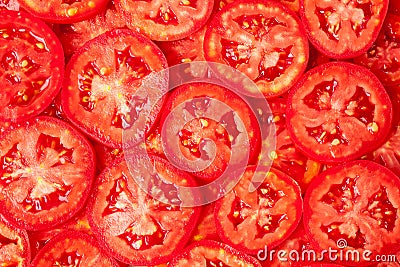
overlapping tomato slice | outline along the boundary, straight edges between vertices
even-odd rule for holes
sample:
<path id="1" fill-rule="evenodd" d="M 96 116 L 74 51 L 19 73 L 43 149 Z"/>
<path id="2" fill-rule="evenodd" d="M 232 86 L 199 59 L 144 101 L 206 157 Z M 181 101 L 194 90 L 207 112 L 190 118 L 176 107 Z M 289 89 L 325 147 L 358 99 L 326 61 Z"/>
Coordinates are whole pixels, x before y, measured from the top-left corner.
<path id="1" fill-rule="evenodd" d="M 311 158 L 323 162 L 341 162 L 357 158 L 373 150 L 383 143 L 389 132 L 392 120 L 392 105 L 389 97 L 385 89 L 376 77 L 365 68 L 345 62 L 332 62 L 317 67 L 307 72 L 301 80 L 293 89 L 289 95 L 288 102 L 288 109 L 286 113 L 288 131 L 294 143 L 307 155 Z"/>
<path id="2" fill-rule="evenodd" d="M 215 213 L 215 217 L 218 233 L 222 241 L 249 254 L 257 254 L 259 250 L 264 250 L 266 245 L 270 250 L 283 242 L 296 228 L 300 220 L 302 212 L 302 200 L 299 186 L 294 180 L 282 172 L 272 168 L 267 174 L 264 181 L 258 186 L 257 190 L 251 193 L 249 191 L 250 186 L 255 186 L 251 180 L 256 171 L 256 166 L 249 166 L 239 182 L 232 190 L 216 203 Z"/>
<path id="3" fill-rule="evenodd" d="M 308 58 L 308 42 L 300 22 L 296 15 L 280 3 L 273 1 L 254 2 L 250 1 L 235 1 L 222 10 L 211 21 L 205 36 L 204 46 L 205 56 L 207 60 L 228 65 L 239 70 L 255 82 L 260 90 L 267 98 L 283 94 L 299 79 L 306 67 Z"/>
<path id="4" fill-rule="evenodd" d="M 187 208 L 181 207 L 182 197 L 175 185 L 184 186 L 194 186 L 192 178 L 185 173 L 174 168 L 170 163 L 156 156 L 151 156 L 157 172 L 153 175 L 161 179 L 159 183 L 148 181 L 147 185 L 150 191 L 162 198 L 168 199 L 173 205 L 165 204 L 146 194 L 135 181 L 128 169 L 126 162 L 122 160 L 105 169 L 100 176 L 94 191 L 89 213 L 89 222 L 97 236 L 104 241 L 108 250 L 117 259 L 123 262 L 138 265 L 153 265 L 165 262 L 172 258 L 174 254 L 180 250 L 190 238 L 190 234 L 194 227 L 200 212 L 200 208 Z M 194 199 L 196 196 L 185 196 Z"/>
<path id="5" fill-rule="evenodd" d="M 45 229 L 65 221 L 73 216 L 83 205 L 91 188 L 94 171 L 94 157 L 91 145 L 80 133 L 63 121 L 49 117 L 38 117 L 32 120 L 12 128 L 1 136 L 0 151 L 0 197 L 1 209 L 6 218 L 20 227 L 31 230 Z"/>
<path id="6" fill-rule="evenodd" d="M 320 249 L 336 248 L 338 254 L 341 249 L 343 254 L 350 250 L 357 251 L 359 258 L 355 257 L 346 259 L 342 257 L 341 260 L 350 265 L 356 265 L 360 263 L 366 264 L 368 261 L 363 254 L 366 250 L 370 251 L 367 257 L 374 260 L 376 255 L 381 255 L 395 249 L 399 245 L 400 233 L 400 211 L 399 207 L 400 181 L 396 175 L 384 167 L 370 161 L 351 161 L 336 167 L 333 167 L 322 173 L 311 183 L 304 199 L 304 223 L 307 233 L 313 239 L 313 245 Z"/>

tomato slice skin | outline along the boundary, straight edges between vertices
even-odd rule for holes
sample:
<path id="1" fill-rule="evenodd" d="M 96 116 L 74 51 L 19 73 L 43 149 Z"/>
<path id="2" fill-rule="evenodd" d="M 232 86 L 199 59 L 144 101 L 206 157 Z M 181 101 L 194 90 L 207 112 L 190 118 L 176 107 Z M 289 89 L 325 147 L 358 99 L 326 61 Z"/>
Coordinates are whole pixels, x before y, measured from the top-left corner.
<path id="1" fill-rule="evenodd" d="M 306 68 L 308 59 L 308 42 L 300 21 L 296 14 L 280 3 L 275 1 L 262 1 L 240 0 L 225 6 L 211 21 L 205 35 L 204 48 L 205 58 L 210 61 L 228 65 L 239 70 L 255 82 L 266 98 L 271 98 L 283 94 L 299 79 Z M 257 94 L 248 93 L 257 98 Z"/>
<path id="2" fill-rule="evenodd" d="M 94 233 L 104 244 L 108 252 L 121 262 L 137 265 L 155 265 L 167 262 L 187 243 L 198 219 L 201 211 L 201 207 L 189 208 L 182 208 L 178 205 L 173 206 L 162 203 L 148 195 L 139 187 L 129 171 L 125 161 L 120 159 L 104 170 L 100 175 L 89 205 L 88 215 L 90 224 Z M 163 180 L 163 184 L 172 190 L 167 192 L 172 197 L 180 198 L 176 190 L 172 193 L 174 185 L 169 182 L 182 186 L 195 186 L 193 179 L 186 173 L 175 168 L 165 160 L 159 157 L 150 155 L 159 177 Z"/>
<path id="3" fill-rule="evenodd" d="M 299 82 L 294 86 L 289 95 L 286 116 L 287 128 L 293 141 L 301 151 L 312 159 L 322 162 L 329 163 L 341 162 L 358 158 L 375 149 L 384 142 L 390 130 L 393 114 L 391 101 L 386 91 L 380 82 L 370 71 L 363 67 L 345 62 L 331 62 L 317 67 L 306 73 Z"/>
<path id="4" fill-rule="evenodd" d="M 316 0 L 300 0 L 300 14 L 310 41 L 317 49 L 329 57 L 339 59 L 353 58 L 366 52 L 371 46 L 376 39 L 381 28 L 388 9 L 389 0 L 378 1 L 374 0 L 360 2 L 352 0 L 346 1 L 325 2 Z"/>
<path id="5" fill-rule="evenodd" d="M 89 41 L 76 52 L 67 65 L 63 88 L 61 94 L 62 107 L 68 119 L 76 126 L 97 141 L 114 148 L 122 148 L 122 133 L 124 129 L 129 129 L 135 124 L 140 112 L 148 107 L 147 96 L 133 96 L 142 83 L 142 79 L 151 74 L 167 67 L 166 59 L 159 48 L 147 38 L 135 32 L 125 29 L 116 29 L 105 33 Z M 162 104 L 161 100 L 152 110 L 142 131 L 147 131 L 155 121 Z M 138 103 L 134 108 L 130 104 L 132 100 Z"/>
<path id="6" fill-rule="evenodd" d="M 83 232 L 77 231 L 64 231 L 51 239 L 39 252 L 33 260 L 31 267 L 69 266 L 86 266 L 90 267 L 99 266 L 119 267 L 118 263 L 113 259 L 107 256 L 100 246 L 100 245 L 95 238 Z"/>
<path id="7" fill-rule="evenodd" d="M 343 254 L 349 250 L 357 250 L 361 255 L 366 250 L 372 251 L 369 258 L 374 260 L 374 256 L 392 252 L 398 249 L 400 234 L 400 211 L 399 207 L 400 179 L 388 169 L 371 161 L 362 160 L 348 162 L 331 168 L 320 174 L 311 184 L 304 197 L 304 224 L 307 234 L 311 238 L 313 246 L 319 250 L 329 248 L 338 248 L 337 242 L 344 239 L 346 243 L 343 249 Z M 345 265 L 365 265 L 371 263 L 360 256 L 360 261 L 347 260 Z"/>
<path id="8" fill-rule="evenodd" d="M 6 86 L 0 95 L 1 102 L 0 109 L 0 121 L 17 122 L 27 120 L 41 113 L 50 103 L 57 94 L 61 86 L 64 73 L 64 57 L 62 47 L 56 36 L 45 23 L 23 11 L 19 12 L 6 10 L 0 10 L 0 17 L 2 18 L 0 22 L 0 48 L 0 82 Z"/>
<path id="9" fill-rule="evenodd" d="M 60 120 L 50 117 L 40 116 L 31 120 L 12 127 L 1 135 L 0 154 L 2 164 L 0 168 L 0 195 L 1 211 L 8 220 L 24 229 L 33 230 L 41 230 L 50 228 L 71 218 L 83 205 L 91 188 L 94 172 L 94 154 L 91 145 L 80 133 L 68 124 Z"/>
<path id="10" fill-rule="evenodd" d="M 20 266 L 25 267 L 29 266 L 30 261 L 31 257 L 29 241 L 28 235 L 26 231 L 19 228 L 11 224 L 0 214 L 0 241 L 1 245 L 0 252 L 0 265 L 5 266 Z"/>
<path id="11" fill-rule="evenodd" d="M 36 17 L 51 23 L 72 23 L 90 18 L 96 14 L 105 7 L 108 1 L 106 0 L 63 0 L 60 4 L 60 1 L 56 0 L 49 0 L 45 2 L 39 1 L 22 0 L 18 0 L 20 5 L 27 11 Z"/>
<path id="12" fill-rule="evenodd" d="M 157 41 L 172 41 L 181 39 L 186 37 L 198 30 L 205 25 L 211 14 L 214 2 L 213 0 L 198 0 L 184 1 L 178 0 L 158 1 L 151 1 L 115 0 L 116 7 L 119 12 L 125 15 L 128 27 L 142 33 L 151 39 Z"/>
<path id="13" fill-rule="evenodd" d="M 202 241 L 194 243 L 188 247 L 172 260 L 168 265 L 168 267 L 188 266 L 203 266 L 207 267 L 212 266 L 219 266 L 223 267 L 227 266 L 236 267 L 242 266 L 255 267 L 261 267 L 260 263 L 256 259 L 241 252 L 233 248 L 228 245 L 223 243 L 210 240 L 202 240 Z"/>
<path id="14" fill-rule="evenodd" d="M 249 166 L 239 182 L 232 191 L 216 202 L 215 207 L 215 220 L 218 233 L 222 241 L 235 248 L 250 254 L 255 255 L 266 246 L 271 249 L 277 246 L 285 240 L 296 228 L 300 221 L 302 212 L 302 199 L 299 185 L 291 178 L 277 169 L 271 168 L 264 181 L 255 192 L 249 193 L 248 189 L 256 169 L 256 166 Z"/>

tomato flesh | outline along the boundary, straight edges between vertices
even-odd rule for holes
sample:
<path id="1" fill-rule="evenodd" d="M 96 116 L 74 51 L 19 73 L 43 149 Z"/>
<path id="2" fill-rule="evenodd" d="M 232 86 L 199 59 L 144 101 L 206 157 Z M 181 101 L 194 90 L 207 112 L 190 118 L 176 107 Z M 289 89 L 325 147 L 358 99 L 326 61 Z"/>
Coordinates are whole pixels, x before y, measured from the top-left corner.
<path id="1" fill-rule="evenodd" d="M 11 221 L 21 227 L 31 230 L 48 228 L 68 219 L 78 211 L 86 198 L 92 182 L 94 166 L 92 149 L 86 140 L 78 132 L 62 121 L 48 117 L 39 117 L 3 134 L 0 146 L 0 185 L 2 193 L 0 197 L 4 209 L 4 215 Z"/>
<path id="2" fill-rule="evenodd" d="M 255 82 L 265 97 L 270 98 L 285 93 L 300 77 L 306 68 L 308 57 L 308 43 L 298 18 L 284 6 L 276 2 L 265 1 L 261 3 L 257 3 L 250 1 L 235 1 L 222 10 L 212 20 L 206 32 L 204 44 L 205 58 L 210 61 L 226 64 L 242 72 Z"/>
<path id="3" fill-rule="evenodd" d="M 28 15 L 27 13 L 4 10 L 0 12 L 2 19 L 0 26 L 0 45 L 5 48 L 0 51 L 0 79 L 6 86 L 1 98 L 2 102 L 0 110 L 0 118 L 4 121 L 23 121 L 41 113 L 56 95 L 60 87 L 64 71 L 64 66 L 62 48 L 54 33 L 41 21 Z"/>
<path id="4" fill-rule="evenodd" d="M 322 249 L 335 245 L 340 240 L 344 239 L 348 245 L 344 250 L 357 249 L 360 253 L 367 249 L 371 251 L 373 255 L 382 253 L 398 242 L 399 223 L 398 194 L 400 190 L 400 181 L 397 176 L 384 167 L 369 161 L 354 161 L 329 169 L 319 175 L 311 184 L 306 194 L 304 202 L 305 203 L 304 222 L 307 232 L 313 240 L 314 245 Z M 373 182 L 369 177 L 380 177 Z M 345 264 L 355 265 L 357 260 Z M 361 256 L 359 262 L 364 262 Z"/>
<path id="5" fill-rule="evenodd" d="M 233 190 L 216 203 L 215 217 L 218 233 L 222 241 L 250 254 L 255 254 L 266 245 L 270 248 L 275 247 L 291 234 L 297 226 L 301 217 L 302 207 L 302 201 L 299 187 L 295 181 L 283 173 L 275 169 L 271 169 L 263 183 L 259 186 L 255 192 L 249 194 L 248 189 L 255 171 L 255 166 L 250 166 L 246 170 L 242 178 Z"/>
<path id="6" fill-rule="evenodd" d="M 287 128 L 294 143 L 307 155 L 313 159 L 324 162 L 340 162 L 359 157 L 380 145 L 384 140 L 389 132 L 393 114 L 390 98 L 377 78 L 365 68 L 347 63 L 342 62 L 332 62 L 317 67 L 309 71 L 295 87 L 288 98 L 287 121 Z M 358 80 L 359 84 L 353 84 L 352 80 Z"/>

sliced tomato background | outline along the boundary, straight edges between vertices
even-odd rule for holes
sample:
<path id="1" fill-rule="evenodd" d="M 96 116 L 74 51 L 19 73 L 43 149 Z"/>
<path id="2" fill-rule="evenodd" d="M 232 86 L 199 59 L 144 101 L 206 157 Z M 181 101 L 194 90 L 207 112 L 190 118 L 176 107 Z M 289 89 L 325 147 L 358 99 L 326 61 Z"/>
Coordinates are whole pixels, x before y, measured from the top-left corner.
<path id="1" fill-rule="evenodd" d="M 400 234 L 400 187 L 400 180 L 394 173 L 382 166 L 372 162 L 362 160 L 349 162 L 333 167 L 322 173 L 311 183 L 304 199 L 304 213 L 303 218 L 306 231 L 312 240 L 314 246 L 320 249 L 337 248 L 339 240 L 345 240 L 346 244 L 343 249 L 343 253 L 349 250 L 356 250 L 361 254 L 367 250 L 371 251 L 370 258 L 373 259 L 377 255 L 393 252 L 399 244 Z M 356 265 L 360 263 L 367 264 L 360 256 L 360 262 L 346 261 L 346 265 Z"/>
<path id="2" fill-rule="evenodd" d="M 147 95 L 135 96 L 135 91 L 142 85 L 142 79 L 154 72 L 164 69 L 167 65 L 166 60 L 160 49 L 144 36 L 127 29 L 117 29 L 105 33 L 89 41 L 74 54 L 66 68 L 66 75 L 61 95 L 62 101 L 62 107 L 69 120 L 91 137 L 107 146 L 122 148 L 122 132 L 132 128 L 136 123 L 144 125 L 140 132 L 148 131 L 155 120 L 161 107 L 161 102 L 153 108 L 146 122 L 137 121 L 141 112 L 145 109 L 149 109 L 152 103 L 148 103 L 153 94 L 157 95 L 157 90 L 147 92 Z"/>
<path id="3" fill-rule="evenodd" d="M 251 267 L 256 267 L 261 266 L 259 262 L 254 258 L 247 255 L 225 244 L 214 241 L 208 240 L 204 240 L 193 244 L 187 248 L 179 255 L 171 261 L 168 265 L 168 267 L 191 266 L 222 266 L 238 267 L 242 266 Z"/>
<path id="4" fill-rule="evenodd" d="M 395 85 L 400 83 L 400 12 L 398 16 L 390 14 L 387 15 L 382 29 L 376 41 L 368 51 L 359 57 L 355 58 L 354 61 L 358 64 L 365 66 L 371 70 L 380 80 L 385 85 Z"/>
<path id="5" fill-rule="evenodd" d="M 375 0 L 357 1 L 357 0 L 343 1 L 300 0 L 300 13 L 302 20 L 310 41 L 323 53 L 330 57 L 339 59 L 350 58 L 360 55 L 368 50 L 376 39 L 381 28 L 388 9 L 389 0 Z"/>
<path id="6" fill-rule="evenodd" d="M 211 13 L 214 2 L 213 0 L 174 0 L 162 1 L 148 0 L 144 1 L 126 0 L 114 0 L 118 11 L 125 15 L 127 22 L 127 26 L 140 32 L 153 40 L 160 41 L 171 41 L 185 38 L 205 25 Z"/>
<path id="7" fill-rule="evenodd" d="M 193 179 L 187 174 L 174 168 L 171 164 L 159 157 L 151 156 L 157 172 L 155 175 L 163 180 L 159 185 L 149 181 L 149 189 L 153 192 L 160 191 L 159 195 L 178 203 L 173 206 L 165 204 L 153 198 L 140 189 L 128 169 L 126 162 L 122 160 L 105 169 L 98 179 L 89 208 L 89 222 L 97 237 L 104 242 L 108 251 L 117 259 L 123 262 L 138 265 L 153 265 L 168 262 L 188 241 L 201 212 L 200 208 L 180 208 L 181 197 L 175 185 L 184 186 L 194 186 Z M 196 196 L 186 196 L 194 198 Z"/>
<path id="8" fill-rule="evenodd" d="M 299 185 L 291 178 L 282 172 L 272 168 L 267 174 L 263 183 L 252 193 L 249 192 L 249 186 L 254 185 L 251 180 L 256 170 L 256 166 L 249 166 L 239 182 L 232 191 L 216 202 L 215 215 L 215 220 L 218 233 L 222 241 L 244 252 L 255 255 L 266 246 L 271 249 L 283 242 L 296 228 L 300 220 L 302 212 L 302 199 Z"/>
<path id="9" fill-rule="evenodd" d="M 5 86 L 0 94 L 0 120 L 5 121 L 20 122 L 31 118 L 42 112 L 50 103 L 60 89 L 64 73 L 64 60 L 62 47 L 56 36 L 45 23 L 25 12 L 20 12 L 4 10 L 0 10 L 0 82 Z"/>
<path id="10" fill-rule="evenodd" d="M 94 172 L 94 156 L 92 148 L 88 141 L 78 132 L 68 124 L 60 120 L 44 116 L 38 117 L 11 129 L 0 136 L 0 195 L 1 211 L 8 220 L 22 228 L 33 230 L 39 230 L 49 228 L 65 221 L 73 216 L 83 205 L 91 188 Z"/>
<path id="11" fill-rule="evenodd" d="M 0 10 L 3 9 L 18 11 L 20 10 L 20 6 L 17 0 L 0 0 Z"/>
<path id="12" fill-rule="evenodd" d="M 205 58 L 209 61 L 225 64 L 237 69 L 254 81 L 265 97 L 270 98 L 285 93 L 300 77 L 306 68 L 308 59 L 308 42 L 300 21 L 296 15 L 286 7 L 276 1 L 246 1 L 236 1 L 224 7 L 211 21 L 205 36 L 204 46 Z"/>
<path id="13" fill-rule="evenodd" d="M 84 20 L 94 16 L 96 14 L 107 5 L 108 0 L 65 0 L 61 1 L 57 0 L 37 1 L 25 0 L 18 0 L 19 4 L 27 11 L 34 15 L 34 16 L 46 21 L 54 23 L 71 23 Z"/>
<path id="14" fill-rule="evenodd" d="M 307 72 L 291 91 L 288 98 L 288 108 L 286 114 L 288 132 L 296 146 L 304 152 L 309 157 L 318 161 L 332 163 L 355 159 L 375 149 L 384 142 L 390 130 L 392 119 L 392 105 L 389 97 L 385 89 L 376 77 L 364 67 L 344 62 L 332 62 L 317 67 Z"/>
<path id="15" fill-rule="evenodd" d="M 117 267 L 119 266 L 116 261 L 106 255 L 101 248 L 99 243 L 92 237 L 82 232 L 76 231 L 64 231 L 53 238 L 41 249 L 32 262 L 32 267 L 70 266 L 104 266 Z"/>
<path id="16" fill-rule="evenodd" d="M 203 206 L 202 207 L 202 211 L 200 215 L 200 218 L 194 230 L 192 237 L 191 242 L 197 242 L 203 240 L 209 240 L 220 241 L 220 239 L 217 233 L 216 228 L 214 215 L 215 203 L 210 203 Z"/>
<path id="17" fill-rule="evenodd" d="M 1 214 L 0 217 L 0 245 L 1 243 L 0 252 L 0 266 L 16 266 L 27 267 L 30 263 L 31 255 L 27 232 L 10 224 Z"/>
<path id="18" fill-rule="evenodd" d="M 192 161 L 200 158 L 211 161 L 209 166 L 202 170 L 192 172 L 195 176 L 206 181 L 214 180 L 222 175 L 231 160 L 231 164 L 237 164 L 250 162 L 254 161 L 260 148 L 260 132 L 255 115 L 243 99 L 228 89 L 219 85 L 209 83 L 195 82 L 193 83 L 181 85 L 172 92 L 167 101 L 164 108 L 165 111 L 159 124 L 165 129 L 167 138 L 172 137 L 179 136 L 179 146 L 178 148 L 172 140 L 163 140 L 166 152 L 173 156 L 183 160 L 187 159 Z M 231 154 L 233 144 L 241 148 L 249 147 L 249 159 L 246 159 L 244 154 Z M 214 159 L 211 158 L 212 150 L 208 144 L 207 138 L 216 144 L 216 155 Z M 210 101 L 219 101 L 229 106 L 231 111 L 222 114 L 221 108 L 217 102 Z M 216 110 L 218 114 L 213 113 L 212 115 L 216 120 L 207 118 L 211 115 L 203 116 L 209 111 Z M 176 108 L 181 105 L 185 105 L 181 112 L 176 112 Z M 167 120 L 167 116 L 172 116 Z M 238 123 L 240 120 L 242 124 Z"/>

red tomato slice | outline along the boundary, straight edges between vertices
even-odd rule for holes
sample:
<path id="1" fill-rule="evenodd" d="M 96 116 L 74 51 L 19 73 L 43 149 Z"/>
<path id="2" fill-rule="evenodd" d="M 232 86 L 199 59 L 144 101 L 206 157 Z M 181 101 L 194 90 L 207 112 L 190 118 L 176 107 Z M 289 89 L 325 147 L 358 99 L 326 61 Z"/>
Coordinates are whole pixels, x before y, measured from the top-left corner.
<path id="1" fill-rule="evenodd" d="M 73 216 L 83 205 L 91 188 L 94 172 L 93 151 L 87 140 L 77 131 L 63 121 L 49 117 L 38 117 L 4 133 L 0 137 L 0 189 L 0 204 L 2 212 L 6 218 L 20 227 L 31 230 L 38 230 L 45 229 L 65 221 Z"/>
<path id="2" fill-rule="evenodd" d="M 290 136 L 286 128 L 286 117 L 285 113 L 286 109 L 286 98 L 277 98 L 269 101 L 269 104 L 272 111 L 272 114 L 269 119 L 274 122 L 276 131 L 276 149 L 270 155 L 270 159 L 273 160 L 273 166 L 287 174 L 298 182 L 303 192 L 305 191 L 311 181 L 320 171 L 321 167 L 320 163 L 310 159 L 297 149 Z"/>
<path id="3" fill-rule="evenodd" d="M 312 239 L 313 245 L 320 249 L 339 248 L 343 249 L 343 255 L 350 250 L 358 250 L 361 259 L 354 258 L 342 259 L 346 264 L 353 265 L 360 263 L 366 264 L 366 260 L 362 256 L 367 249 L 372 252 L 366 256 L 374 260 L 377 254 L 382 255 L 396 248 L 400 242 L 400 180 L 394 173 L 382 166 L 372 162 L 359 160 L 333 167 L 322 173 L 311 183 L 304 199 L 304 222 L 307 233 Z"/>
<path id="4" fill-rule="evenodd" d="M 64 231 L 53 238 L 41 249 L 34 259 L 31 266 L 36 267 L 70 266 L 82 266 L 93 267 L 98 266 L 117 267 L 119 266 L 116 261 L 105 255 L 97 241 L 92 237 L 82 232 L 76 231 Z"/>
<path id="5" fill-rule="evenodd" d="M 188 36 L 201 28 L 205 25 L 211 13 L 214 2 L 213 0 L 166 0 L 160 1 L 144 0 L 140 1 L 128 0 L 114 0 L 118 11 L 124 14 L 127 21 L 128 27 L 139 31 L 153 40 L 162 41 L 171 41 L 181 39 Z"/>
<path id="6" fill-rule="evenodd" d="M 278 0 L 285 5 L 293 11 L 295 12 L 299 12 L 300 8 L 300 0 Z"/>
<path id="7" fill-rule="evenodd" d="M 18 11 L 20 10 L 20 6 L 17 0 L 0 0 L 0 10 L 3 9 Z"/>
<path id="8" fill-rule="evenodd" d="M 245 254 L 225 244 L 219 242 L 208 240 L 204 240 L 193 244 L 187 248 L 178 256 L 171 261 L 168 265 L 168 267 L 181 267 L 192 266 L 211 267 L 215 266 L 222 267 L 239 267 L 243 266 L 250 267 L 261 267 L 260 263 L 256 259 Z"/>
<path id="9" fill-rule="evenodd" d="M 204 44 L 205 59 L 211 61 L 225 64 L 237 69 L 253 80 L 261 91 L 267 98 L 283 94 L 299 79 L 307 66 L 308 54 L 308 41 L 297 16 L 290 10 L 278 2 L 272 1 L 248 1 L 236 1 L 227 6 L 213 18 L 206 32 Z"/>
<path id="10" fill-rule="evenodd" d="M 251 180 L 255 172 L 256 166 L 249 166 L 239 182 L 232 191 L 227 194 L 216 203 L 215 214 L 215 219 L 218 233 L 222 241 L 238 249 L 247 253 L 256 255 L 260 250 L 264 250 L 266 245 L 270 249 L 274 248 L 288 238 L 296 228 L 300 220 L 302 212 L 302 201 L 300 189 L 297 183 L 291 178 L 282 172 L 272 168 L 268 173 L 263 183 L 259 186 L 255 192 L 249 193 L 249 187 L 252 183 Z"/>
<path id="11" fill-rule="evenodd" d="M 108 251 L 117 259 L 123 262 L 138 265 L 153 265 L 166 262 L 172 258 L 175 253 L 182 249 L 189 238 L 201 211 L 199 208 L 180 208 L 181 198 L 174 184 L 181 186 L 193 186 L 193 180 L 189 175 L 177 169 L 161 158 L 152 156 L 158 174 L 154 174 L 163 180 L 161 186 L 151 185 L 153 190 L 158 190 L 169 199 L 176 199 L 177 205 L 173 206 L 162 203 L 149 196 L 139 187 L 129 171 L 125 161 L 116 162 L 102 172 L 94 189 L 93 197 L 89 206 L 89 222 L 98 238 L 104 242 Z"/>
<path id="12" fill-rule="evenodd" d="M 197 224 L 192 237 L 192 242 L 197 242 L 203 240 L 211 240 L 220 241 L 219 237 L 216 230 L 215 220 L 214 215 L 214 211 L 215 207 L 214 203 L 209 203 L 209 204 L 202 206 L 202 211 L 201 213 L 199 222 Z"/>
<path id="13" fill-rule="evenodd" d="M 395 0 L 390 0 L 389 3 L 389 7 L 388 12 L 395 15 L 399 15 L 400 13 L 400 2 Z"/>
<path id="14" fill-rule="evenodd" d="M 169 97 L 165 106 L 165 111 L 161 120 L 161 127 L 165 128 L 166 137 L 171 139 L 163 140 L 165 152 L 183 161 L 187 159 L 191 161 L 200 159 L 211 160 L 210 165 L 203 170 L 192 172 L 195 176 L 206 181 L 214 180 L 222 175 L 230 161 L 233 165 L 242 163 L 246 160 L 242 154 L 231 155 L 231 150 L 234 143 L 239 147 L 249 147 L 249 160 L 253 162 L 259 150 L 260 142 L 260 133 L 256 118 L 254 114 L 243 99 L 231 91 L 219 85 L 198 82 L 196 83 L 185 84 L 175 89 Z M 224 113 L 218 102 L 226 103 L 230 107 L 231 111 Z M 214 160 L 211 157 L 213 148 L 209 144 L 209 140 L 215 143 L 216 149 Z M 179 135 L 179 145 L 177 147 L 170 137 L 175 137 Z M 212 115 L 215 119 L 201 115 L 209 111 L 214 112 Z M 181 112 L 174 112 L 175 108 L 184 105 Z M 167 115 L 171 117 L 166 121 Z M 246 140 L 246 134 L 247 132 L 248 140 Z M 242 121 L 243 125 L 237 122 Z"/>
<path id="15" fill-rule="evenodd" d="M 55 31 L 63 46 L 66 57 L 68 58 L 79 48 L 88 41 L 106 32 L 115 28 L 121 28 L 125 26 L 125 21 L 121 15 L 116 11 L 113 1 L 109 1 L 106 9 L 95 16 L 83 21 L 78 22 L 71 24 L 61 24 L 55 26 Z"/>
<path id="16" fill-rule="evenodd" d="M 376 41 L 368 51 L 359 57 L 355 58 L 354 61 L 358 64 L 363 65 L 370 69 L 380 80 L 385 85 L 395 85 L 400 83 L 400 16 L 396 16 L 391 14 L 388 14 L 381 32 Z"/>
<path id="17" fill-rule="evenodd" d="M 0 266 L 6 266 L 25 267 L 29 266 L 31 257 L 30 248 L 28 240 L 28 236 L 27 232 L 16 227 L 7 222 L 5 218 L 1 214 L 0 216 Z"/>
<path id="18" fill-rule="evenodd" d="M 328 163 L 341 162 L 346 160 L 355 159 L 375 149 L 384 142 L 389 132 L 392 120 L 392 105 L 389 97 L 379 80 L 368 70 L 359 66 L 343 62 L 332 62 L 317 67 L 307 72 L 301 80 L 292 90 L 288 98 L 288 108 L 286 116 L 288 131 L 293 141 L 306 155 L 315 160 Z"/>
<path id="19" fill-rule="evenodd" d="M 310 41 L 322 52 L 330 57 L 339 59 L 350 58 L 360 55 L 368 50 L 376 39 L 382 26 L 388 7 L 389 0 L 372 0 L 360 1 L 356 0 L 342 1 L 301 0 L 300 1 L 300 14 L 308 35 Z"/>
<path id="20" fill-rule="evenodd" d="M 142 83 L 142 79 L 154 72 L 164 69 L 167 65 L 166 60 L 159 48 L 146 38 L 130 30 L 117 29 L 101 35 L 88 42 L 76 52 L 69 62 L 66 69 L 66 76 L 61 94 L 63 110 L 70 121 L 97 141 L 109 146 L 122 148 L 122 133 L 124 129 L 129 129 L 135 125 L 140 113 L 149 108 L 150 104 L 147 99 L 151 98 L 152 92 L 145 96 L 133 96 Z M 161 105 L 160 102 L 153 110 L 146 123 L 146 127 L 150 127 L 154 122 Z"/>
<path id="21" fill-rule="evenodd" d="M 4 10 L 0 10 L 0 82 L 5 86 L 0 94 L 0 120 L 17 122 L 29 119 L 41 113 L 50 103 L 59 91 L 64 73 L 64 60 L 63 51 L 60 43 L 55 35 L 46 24 L 24 12 L 20 12 Z"/>
<path id="22" fill-rule="evenodd" d="M 34 15 L 34 16 L 49 22 L 58 23 L 71 23 L 84 20 L 89 18 L 93 16 L 106 6 L 108 0 L 65 0 L 61 1 L 57 0 L 37 1 L 25 0 L 18 0 L 21 6 L 27 11 Z"/>

